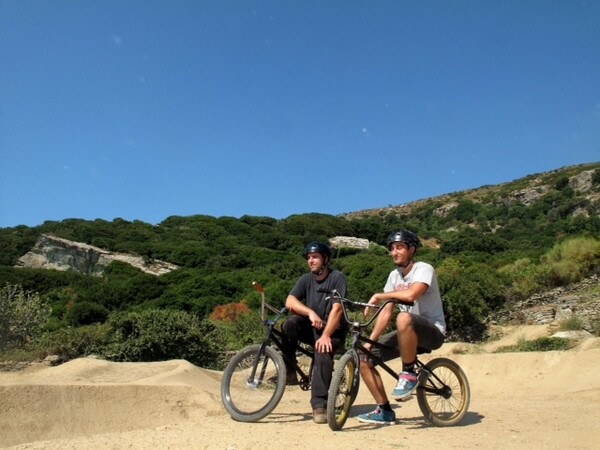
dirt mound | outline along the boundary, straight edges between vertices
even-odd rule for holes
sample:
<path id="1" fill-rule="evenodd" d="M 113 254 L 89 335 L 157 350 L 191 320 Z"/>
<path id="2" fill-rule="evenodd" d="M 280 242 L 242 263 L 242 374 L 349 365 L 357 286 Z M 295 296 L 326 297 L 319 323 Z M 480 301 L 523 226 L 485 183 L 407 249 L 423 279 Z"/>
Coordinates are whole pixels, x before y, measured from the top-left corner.
<path id="1" fill-rule="evenodd" d="M 37 368 L 14 373 L 0 373 L 0 447 L 19 449 L 86 449 L 107 448 L 234 449 L 275 448 L 280 445 L 292 449 L 306 448 L 307 442 L 318 442 L 322 448 L 362 448 L 365 442 L 377 442 L 377 448 L 412 448 L 423 445 L 446 448 L 478 447 L 495 449 L 516 448 L 595 448 L 600 440 L 598 403 L 600 399 L 600 339 L 588 339 L 570 351 L 537 353 L 488 353 L 492 347 L 514 343 L 522 336 L 529 338 L 541 331 L 528 327 L 509 330 L 495 342 L 484 345 L 471 352 L 455 353 L 458 344 L 447 344 L 423 360 L 445 355 L 459 362 L 470 380 L 472 393 L 471 407 L 463 423 L 453 428 L 434 428 L 425 422 L 416 402 L 392 403 L 398 418 L 398 425 L 382 428 L 358 422 L 355 416 L 374 407 L 370 394 L 362 386 L 343 431 L 333 432 L 326 426 L 314 424 L 310 415 L 309 394 L 298 387 L 288 387 L 281 402 L 274 412 L 258 423 L 236 423 L 225 413 L 220 400 L 220 373 L 201 369 L 181 360 L 153 363 L 115 363 L 89 358 L 80 359 L 55 367 Z M 384 374 L 385 388 L 393 389 L 394 380 Z M 281 436 L 297 436 L 284 444 Z M 391 365 L 399 369 L 400 361 L 394 360 Z"/>

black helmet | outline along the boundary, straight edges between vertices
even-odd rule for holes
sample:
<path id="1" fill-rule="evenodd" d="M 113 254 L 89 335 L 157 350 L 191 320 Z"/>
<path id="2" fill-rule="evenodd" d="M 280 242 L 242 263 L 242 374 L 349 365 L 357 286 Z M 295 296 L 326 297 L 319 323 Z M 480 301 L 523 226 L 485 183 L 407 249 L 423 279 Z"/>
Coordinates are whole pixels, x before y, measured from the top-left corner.
<path id="1" fill-rule="evenodd" d="M 388 236 L 387 241 L 387 247 L 389 251 L 391 248 L 391 244 L 395 242 L 401 242 L 405 243 L 409 247 L 413 247 L 418 248 L 422 245 L 417 235 L 411 231 L 407 230 L 399 230 L 401 231 L 394 232 Z"/>
<path id="2" fill-rule="evenodd" d="M 304 257 L 307 258 L 309 253 L 318 253 L 320 254 L 329 261 L 331 257 L 331 250 L 329 246 L 321 242 L 310 242 L 305 248 L 304 253 Z"/>

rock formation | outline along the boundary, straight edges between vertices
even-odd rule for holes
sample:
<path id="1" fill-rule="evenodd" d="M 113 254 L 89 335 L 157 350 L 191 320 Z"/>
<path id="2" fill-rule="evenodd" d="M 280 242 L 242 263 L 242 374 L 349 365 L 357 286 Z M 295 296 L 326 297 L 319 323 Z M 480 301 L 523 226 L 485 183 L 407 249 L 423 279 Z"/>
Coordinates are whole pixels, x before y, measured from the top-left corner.
<path id="1" fill-rule="evenodd" d="M 155 260 L 148 261 L 141 257 L 128 254 L 111 252 L 100 248 L 46 234 L 42 234 L 32 249 L 18 260 L 16 267 L 52 269 L 65 271 L 69 270 L 86 274 L 101 275 L 106 267 L 113 261 L 120 261 L 131 265 L 147 273 L 158 276 L 176 270 L 178 266 L 166 262 Z"/>

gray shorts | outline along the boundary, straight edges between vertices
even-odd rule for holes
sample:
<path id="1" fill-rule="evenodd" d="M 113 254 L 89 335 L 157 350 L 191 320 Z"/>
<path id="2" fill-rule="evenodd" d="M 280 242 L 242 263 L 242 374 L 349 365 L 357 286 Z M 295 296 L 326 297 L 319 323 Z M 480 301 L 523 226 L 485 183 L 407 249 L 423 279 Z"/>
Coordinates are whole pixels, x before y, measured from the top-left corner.
<path id="1" fill-rule="evenodd" d="M 440 348 L 444 341 L 444 335 L 433 323 L 419 315 L 410 313 L 412 320 L 413 328 L 417 335 L 419 349 L 428 350 L 434 350 Z M 372 353 L 380 358 L 384 361 L 386 361 L 400 357 L 400 353 L 398 343 L 397 331 L 392 331 L 381 336 L 378 342 L 386 347 L 382 348 L 373 346 Z"/>

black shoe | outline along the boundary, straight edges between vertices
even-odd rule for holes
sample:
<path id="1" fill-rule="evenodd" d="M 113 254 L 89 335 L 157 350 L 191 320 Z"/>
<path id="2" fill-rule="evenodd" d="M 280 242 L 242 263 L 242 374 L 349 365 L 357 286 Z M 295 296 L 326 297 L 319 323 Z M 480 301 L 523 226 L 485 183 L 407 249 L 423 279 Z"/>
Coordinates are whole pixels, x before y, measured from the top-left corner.
<path id="1" fill-rule="evenodd" d="M 286 385 L 290 385 L 290 386 L 299 384 L 296 373 L 286 374 Z"/>
<path id="2" fill-rule="evenodd" d="M 286 385 L 291 386 L 297 385 L 299 384 L 296 373 L 291 373 L 286 375 Z M 268 383 L 276 384 L 278 380 L 278 376 L 273 376 L 267 379 Z"/>
<path id="3" fill-rule="evenodd" d="M 318 424 L 323 424 L 327 423 L 327 419 L 326 410 L 325 408 L 315 408 L 313 411 L 313 421 Z"/>

